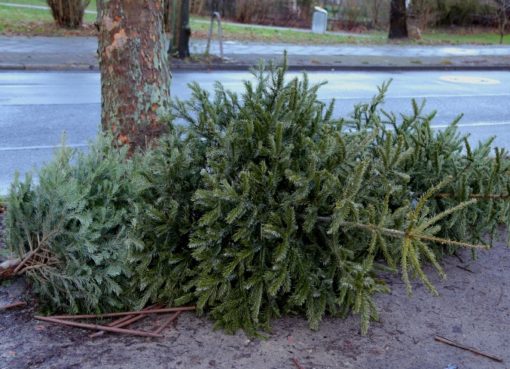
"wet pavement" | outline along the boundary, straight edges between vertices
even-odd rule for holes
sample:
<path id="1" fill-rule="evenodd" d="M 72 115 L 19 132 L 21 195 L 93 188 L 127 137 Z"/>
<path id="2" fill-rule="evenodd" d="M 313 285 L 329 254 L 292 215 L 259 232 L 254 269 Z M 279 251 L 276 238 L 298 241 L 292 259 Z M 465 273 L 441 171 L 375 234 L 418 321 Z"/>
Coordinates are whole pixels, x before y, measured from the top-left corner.
<path id="1" fill-rule="evenodd" d="M 470 45 L 448 46 L 419 46 L 397 45 L 364 46 L 352 45 L 315 45 L 269 44 L 233 41 L 225 41 L 223 46 L 226 59 L 221 65 L 213 65 L 209 63 L 173 62 L 172 69 L 191 67 L 195 69 L 248 67 L 257 63 L 259 59 L 281 59 L 283 52 L 288 51 L 290 65 L 303 69 L 390 68 L 426 69 L 465 68 L 471 67 L 482 68 L 510 68 L 510 46 L 476 46 Z M 63 70 L 70 69 L 97 69 L 97 41 L 95 37 L 0 37 L 0 69 L 28 69 L 32 70 L 43 69 Z M 192 40 L 190 47 L 192 54 L 198 55 L 204 53 L 207 43 L 203 40 Z M 211 54 L 219 55 L 219 45 L 216 41 L 211 44 Z"/>
<path id="2" fill-rule="evenodd" d="M 0 72 L 0 193 L 6 192 L 16 170 L 24 172 L 50 159 L 55 148 L 59 146 L 63 133 L 67 136 L 68 145 L 78 148 L 84 148 L 88 140 L 93 139 L 99 130 L 100 114 L 100 95 L 99 74 L 94 72 Z M 432 125 L 439 129 L 443 128 L 459 114 L 465 113 L 460 125 L 461 132 L 471 133 L 471 142 L 475 144 L 493 135 L 497 136 L 495 144 L 510 149 L 510 112 L 508 105 L 510 94 L 510 73 L 502 72 L 409 72 L 387 73 L 335 73 L 315 72 L 308 75 L 312 82 L 329 81 L 319 92 L 319 98 L 325 101 L 336 99 L 335 116 L 348 116 L 355 104 L 368 101 L 377 91 L 377 86 L 389 79 L 393 81 L 384 106 L 385 110 L 401 113 L 411 113 L 410 100 L 414 98 L 427 100 L 427 112 L 438 110 L 437 116 Z M 239 92 L 242 87 L 242 80 L 250 78 L 250 74 L 243 72 L 215 72 L 173 73 L 172 96 L 184 99 L 191 95 L 187 84 L 197 80 L 205 88 L 212 91 L 215 80 L 220 80 L 227 88 Z"/>
<path id="3" fill-rule="evenodd" d="M 380 45 L 367 46 L 357 45 L 305 45 L 264 43 L 233 41 L 224 41 L 224 54 L 235 55 L 251 54 L 264 55 L 272 54 L 279 55 L 286 51 L 291 55 L 343 56 L 349 55 L 353 56 L 432 57 L 479 56 L 510 56 L 510 47 L 506 46 L 493 45 L 489 46 L 471 45 L 443 46 Z M 65 54 L 74 53 L 95 54 L 97 49 L 97 39 L 93 37 L 30 37 L 18 36 L 12 37 L 0 36 L 0 55 L 11 53 L 26 53 L 37 54 L 44 53 Z M 204 53 L 206 46 L 206 40 L 191 40 L 191 50 L 197 53 Z M 219 44 L 214 40 L 211 46 L 211 52 L 215 54 L 219 53 Z"/>

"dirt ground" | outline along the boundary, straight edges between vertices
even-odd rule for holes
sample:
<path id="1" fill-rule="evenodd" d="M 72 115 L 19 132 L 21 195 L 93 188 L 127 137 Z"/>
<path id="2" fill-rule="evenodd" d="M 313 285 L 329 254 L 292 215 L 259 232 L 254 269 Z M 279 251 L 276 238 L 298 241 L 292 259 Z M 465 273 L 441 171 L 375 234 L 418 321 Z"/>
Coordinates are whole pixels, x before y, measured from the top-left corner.
<path id="1" fill-rule="evenodd" d="M 26 308 L 0 312 L 0 369 L 51 368 L 159 369 L 194 368 L 299 369 L 292 359 L 296 359 L 303 369 L 350 368 L 391 369 L 440 369 L 449 368 L 470 369 L 510 368 L 510 249 L 500 242 L 491 251 L 480 253 L 478 259 L 473 262 L 468 251 L 460 253 L 461 258 L 452 257 L 442 261 L 449 278 L 443 282 L 428 270 L 441 296 L 432 298 L 422 285 L 416 284 L 413 296 L 408 299 L 402 282 L 396 277 L 389 278 L 388 282 L 393 289 L 391 294 L 377 296 L 382 321 L 372 324 L 368 336 L 359 336 L 359 321 L 355 316 L 347 319 L 325 319 L 318 332 L 309 331 L 305 319 L 298 317 L 287 317 L 274 322 L 272 332 L 266 340 L 249 339 L 242 333 L 228 335 L 221 331 L 214 331 L 210 322 L 205 318 L 199 318 L 190 313 L 182 314 L 174 328 L 167 329 L 163 339 L 141 338 L 108 334 L 96 339 L 89 338 L 87 331 L 34 321 L 34 304 L 29 294 L 29 288 L 22 278 L 0 285 L 0 306 L 19 299 L 31 301 Z M 504 363 L 498 363 L 472 353 L 434 341 L 434 335 L 440 335 L 503 358 Z M 144 320 L 140 327 L 150 328 L 157 320 Z"/>

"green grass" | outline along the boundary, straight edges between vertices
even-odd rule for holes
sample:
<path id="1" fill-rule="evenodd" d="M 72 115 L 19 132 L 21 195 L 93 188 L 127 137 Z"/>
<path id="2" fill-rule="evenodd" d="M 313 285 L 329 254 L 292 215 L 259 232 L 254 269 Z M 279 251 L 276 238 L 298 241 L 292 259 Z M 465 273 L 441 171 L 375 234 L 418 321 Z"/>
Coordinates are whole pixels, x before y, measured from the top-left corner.
<path id="1" fill-rule="evenodd" d="M 238 25 L 231 23 L 223 23 L 223 30 L 224 38 L 230 40 L 254 41 L 263 42 L 277 42 L 299 44 L 371 44 L 378 44 L 386 42 L 386 35 L 380 32 L 372 32 L 359 36 L 349 36 L 329 34 L 314 34 L 310 32 L 304 32 L 289 30 L 270 29 Z M 192 18 L 191 27 L 196 36 L 206 37 L 210 25 Z"/>
<path id="2" fill-rule="evenodd" d="M 66 30 L 57 30 L 54 24 L 52 16 L 50 12 L 45 10 L 9 7 L 0 5 L 0 33 L 9 33 L 33 35 L 51 34 L 60 35 L 64 35 Z M 7 2 L 14 3 L 32 5 L 46 5 L 46 1 L 34 0 L 6 0 Z M 91 14 L 85 14 L 84 19 L 86 23 L 93 23 L 95 20 L 95 15 Z M 91 5 L 95 6 L 95 0 L 93 0 L 94 4 L 90 3 L 89 8 L 94 9 Z"/>
<path id="3" fill-rule="evenodd" d="M 233 23 L 223 23 L 224 38 L 228 40 L 252 41 L 269 43 L 273 42 L 297 44 L 383 44 L 387 43 L 387 36 L 385 32 L 370 31 L 361 35 L 349 36 L 329 34 L 322 35 L 305 32 L 254 27 L 238 25 Z M 49 11 L 8 7 L 0 5 L 0 33 L 9 33 L 33 35 L 66 35 L 70 32 L 58 29 L 53 25 L 53 21 Z M 466 33 L 458 32 L 446 32 L 438 30 L 423 33 L 421 40 L 405 40 L 402 44 L 499 44 L 499 35 L 487 31 Z M 194 38 L 206 38 L 209 27 L 208 18 L 192 17 L 191 24 Z M 13 3 L 35 5 L 47 5 L 45 0 L 4 0 Z M 92 24 L 95 20 L 95 14 L 85 14 L 85 23 Z M 96 10 L 96 0 L 92 0 L 88 7 L 89 10 Z M 504 44 L 510 45 L 510 35 L 504 38 Z M 93 30 L 88 29 L 84 34 L 88 35 L 93 34 Z"/>
<path id="4" fill-rule="evenodd" d="M 30 5 L 47 6 L 47 2 L 44 0 L 2 0 L 3 2 Z M 96 8 L 96 0 L 92 0 L 87 8 L 89 10 L 95 10 Z"/>
<path id="5" fill-rule="evenodd" d="M 500 35 L 495 32 L 485 32 L 487 31 L 472 33 L 458 33 L 450 32 L 433 31 L 422 34 L 422 41 L 426 43 L 437 44 L 499 44 Z M 503 44 L 510 44 L 510 35 L 504 36 Z"/>

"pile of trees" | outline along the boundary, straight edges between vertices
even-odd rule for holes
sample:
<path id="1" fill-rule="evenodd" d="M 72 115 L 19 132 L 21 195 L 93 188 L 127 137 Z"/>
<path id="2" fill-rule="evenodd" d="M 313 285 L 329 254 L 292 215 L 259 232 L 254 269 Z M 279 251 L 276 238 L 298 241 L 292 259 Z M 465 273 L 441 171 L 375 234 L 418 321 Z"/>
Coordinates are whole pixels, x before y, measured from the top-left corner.
<path id="1" fill-rule="evenodd" d="M 176 305 L 192 302 L 228 332 L 243 329 L 251 335 L 269 327 L 271 320 L 284 314 L 303 314 L 315 330 L 324 315 L 343 316 L 352 312 L 360 315 L 362 333 L 367 332 L 369 320 L 378 318 L 373 294 L 389 291 L 380 276 L 381 270 L 399 273 L 411 293 L 411 278 L 417 277 L 435 294 L 435 289 L 422 267 L 429 262 L 440 275 L 445 275 L 437 259 L 462 247 L 477 250 L 491 247 L 484 241 L 497 235 L 498 224 L 510 224 L 510 161 L 506 152 L 496 149 L 492 155 L 491 140 L 472 148 L 467 137 L 457 133 L 457 120 L 442 132 L 431 129 L 432 114 L 423 114 L 423 106 L 413 102 L 413 113 L 399 116 L 379 109 L 388 86 L 384 85 L 371 103 L 357 105 L 349 118 L 333 117 L 333 104 L 327 106 L 316 97 L 320 85 L 310 85 L 306 77 L 286 79 L 284 67 L 258 70 L 239 96 L 218 84 L 213 95 L 193 84 L 191 100 L 169 102 L 167 66 L 161 38 L 145 36 L 161 29 L 160 3 L 145 7 L 140 19 L 126 1 L 112 0 L 100 12 L 103 125 L 106 134 L 83 155 L 64 148 L 54 161 L 39 171 L 37 184 L 29 177 L 14 182 L 7 202 L 6 241 L 18 259 L 13 272 L 27 274 L 47 311 L 102 312 L 141 307 L 154 302 Z M 166 114 L 187 124 L 177 125 L 161 118 Z M 140 48 L 129 47 L 135 40 Z"/>
<path id="2" fill-rule="evenodd" d="M 400 117 L 379 110 L 388 85 L 383 86 L 371 103 L 356 106 L 350 118 L 333 117 L 333 104 L 327 106 L 316 97 L 320 86 L 310 85 L 306 77 L 286 80 L 285 67 L 256 71 L 254 83 L 246 81 L 244 91 L 240 96 L 217 85 L 213 96 L 195 84 L 190 101 L 175 101 L 171 114 L 186 125 L 165 124 L 167 131 L 158 140 L 145 130 L 146 125 L 128 116 L 125 124 L 139 126 L 138 135 L 147 140 L 127 140 L 120 150 L 110 144 L 123 142 L 118 130 L 100 140 L 86 153 L 73 157 L 67 148 L 38 174 L 37 185 L 29 178 L 14 183 L 8 200 L 6 220 L 7 243 L 21 260 L 17 270 L 32 279 L 36 291 L 49 311 L 100 312 L 143 307 L 151 302 L 173 305 L 196 303 L 199 313 L 208 313 L 218 326 L 228 331 L 243 329 L 250 334 L 269 328 L 271 320 L 284 314 L 303 314 L 315 330 L 325 315 L 344 316 L 352 312 L 360 316 L 362 333 L 367 332 L 369 320 L 378 318 L 373 295 L 389 290 L 379 275 L 382 270 L 400 273 L 410 293 L 412 277 L 418 278 L 435 294 L 435 289 L 422 269 L 425 262 L 431 263 L 440 275 L 445 275 L 437 259 L 460 248 L 486 249 L 485 236 L 494 236 L 500 222 L 509 223 L 510 161 L 501 149 L 491 156 L 491 140 L 473 149 L 457 131 L 456 122 L 443 131 L 434 131 L 430 125 L 435 114 L 423 115 L 421 106 L 413 102 L 413 113 Z M 141 143 L 151 140 L 157 144 L 152 149 L 134 150 Z"/>

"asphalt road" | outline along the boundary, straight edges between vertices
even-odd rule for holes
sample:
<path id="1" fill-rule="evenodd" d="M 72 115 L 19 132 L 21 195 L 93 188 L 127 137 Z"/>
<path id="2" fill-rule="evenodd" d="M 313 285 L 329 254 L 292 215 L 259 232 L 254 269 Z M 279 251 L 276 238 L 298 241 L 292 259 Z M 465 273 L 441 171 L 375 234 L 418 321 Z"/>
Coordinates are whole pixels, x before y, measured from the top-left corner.
<path id="1" fill-rule="evenodd" d="M 23 173 L 49 160 L 65 132 L 69 146 L 80 148 L 86 147 L 87 141 L 94 138 L 98 131 L 100 118 L 100 99 L 99 74 L 90 72 L 73 73 L 67 72 L 54 73 L 40 72 L 2 72 L 0 76 L 0 194 L 5 194 L 16 171 Z M 392 73 L 331 73 L 319 72 L 308 74 L 312 82 L 329 82 L 320 91 L 319 97 L 324 100 L 336 99 L 336 113 L 339 117 L 348 115 L 356 103 L 367 101 L 376 93 L 378 85 L 389 79 L 393 81 L 384 106 L 385 110 L 401 113 L 410 112 L 410 99 L 427 99 L 427 111 L 438 110 L 434 125 L 440 130 L 460 113 L 465 113 L 460 125 L 463 132 L 469 132 L 473 143 L 496 135 L 496 145 L 510 149 L 510 72 L 414 72 Z M 238 91 L 242 89 L 242 81 L 251 77 L 247 72 L 194 72 L 190 73 L 174 73 L 172 91 L 173 97 L 186 98 L 191 94 L 186 84 L 196 80 L 205 88 L 212 89 L 215 81 L 219 80 L 230 89 Z"/>

